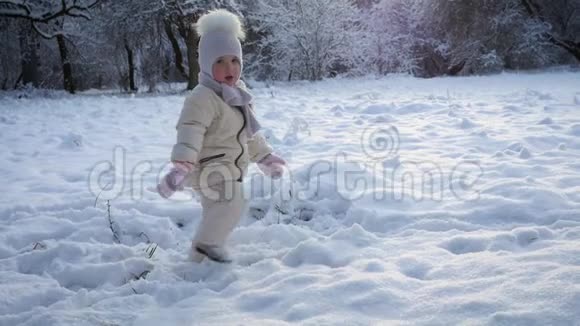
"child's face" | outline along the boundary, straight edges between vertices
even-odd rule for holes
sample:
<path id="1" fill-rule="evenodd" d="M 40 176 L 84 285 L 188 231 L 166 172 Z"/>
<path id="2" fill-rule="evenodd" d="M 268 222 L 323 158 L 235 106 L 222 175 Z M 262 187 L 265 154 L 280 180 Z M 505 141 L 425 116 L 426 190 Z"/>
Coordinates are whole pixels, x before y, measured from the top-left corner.
<path id="1" fill-rule="evenodd" d="M 217 61 L 213 64 L 212 70 L 213 78 L 217 81 L 232 86 L 239 80 L 241 71 L 241 67 L 239 59 L 235 56 L 231 55 L 227 55 L 225 56 L 219 57 Z"/>

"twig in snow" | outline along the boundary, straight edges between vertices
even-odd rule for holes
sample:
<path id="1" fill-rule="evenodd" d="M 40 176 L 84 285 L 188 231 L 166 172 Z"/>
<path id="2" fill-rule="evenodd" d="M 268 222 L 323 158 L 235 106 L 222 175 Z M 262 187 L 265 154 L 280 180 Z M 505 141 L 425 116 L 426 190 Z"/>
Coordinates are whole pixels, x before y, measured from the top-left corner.
<path id="1" fill-rule="evenodd" d="M 111 214 L 110 207 L 111 209 L 110 200 L 107 200 L 107 212 L 108 216 L 109 226 L 113 234 L 114 242 L 118 243 L 119 244 L 121 243 L 119 237 L 118 238 L 118 233 L 115 229 L 114 227 L 114 223 L 112 219 Z"/>
<path id="2" fill-rule="evenodd" d="M 145 279 L 146 277 L 150 272 L 150 270 L 146 270 L 141 273 L 141 274 L 138 275 L 131 273 L 132 277 L 133 275 L 134 280 Z"/>
<path id="3" fill-rule="evenodd" d="M 274 207 L 275 209 L 278 213 L 278 222 L 276 223 L 280 224 L 281 219 L 281 215 L 288 215 L 288 212 L 284 210 L 277 204 Z"/>
<path id="4" fill-rule="evenodd" d="M 42 249 L 46 249 L 46 245 L 42 243 L 38 242 L 36 242 L 33 247 L 32 250 L 36 250 L 38 248 Z"/>
<path id="5" fill-rule="evenodd" d="M 94 204 L 95 209 L 96 208 L 97 202 L 103 190 L 106 189 L 111 183 L 109 182 L 104 188 L 104 189 L 102 189 L 96 197 Z"/>
<path id="6" fill-rule="evenodd" d="M 274 207 L 278 213 L 280 213 L 284 215 L 288 215 L 288 212 L 284 210 L 278 205 L 276 204 Z"/>
<path id="7" fill-rule="evenodd" d="M 139 235 L 139 237 L 145 236 L 146 240 L 146 243 L 149 244 L 151 243 L 150 239 L 146 233 L 145 232 L 141 232 Z"/>
<path id="8" fill-rule="evenodd" d="M 151 244 L 147 247 L 146 252 L 148 254 L 148 258 L 152 258 L 158 246 L 157 244 Z"/>

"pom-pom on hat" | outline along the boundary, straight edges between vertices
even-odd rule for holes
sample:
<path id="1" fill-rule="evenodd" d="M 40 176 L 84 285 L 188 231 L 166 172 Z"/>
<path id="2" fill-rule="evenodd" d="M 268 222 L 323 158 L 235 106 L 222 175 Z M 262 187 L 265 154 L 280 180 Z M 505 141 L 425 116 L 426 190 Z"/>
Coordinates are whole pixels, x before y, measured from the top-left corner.
<path id="1" fill-rule="evenodd" d="M 244 41 L 245 33 L 242 24 L 238 16 L 224 9 L 219 9 L 211 11 L 199 18 L 195 26 L 200 39 L 198 49 L 199 56 L 198 61 L 201 72 L 204 72 L 212 76 L 212 66 L 219 57 L 226 55 L 233 55 L 239 58 L 242 68 L 242 50 L 240 40 Z"/>

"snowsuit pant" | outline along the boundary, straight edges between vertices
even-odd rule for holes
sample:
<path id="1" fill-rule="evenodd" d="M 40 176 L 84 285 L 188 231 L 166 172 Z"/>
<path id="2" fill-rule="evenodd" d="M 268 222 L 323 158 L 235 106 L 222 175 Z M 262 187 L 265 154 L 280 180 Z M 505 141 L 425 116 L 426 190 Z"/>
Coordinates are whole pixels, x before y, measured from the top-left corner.
<path id="1" fill-rule="evenodd" d="M 243 183 L 238 181 L 220 181 L 203 189 L 196 189 L 196 193 L 200 197 L 202 209 L 202 219 L 198 227 L 196 234 L 192 243 L 192 248 L 194 252 L 192 257 L 194 261 L 200 261 L 204 258 L 195 253 L 195 244 L 200 243 L 211 245 L 224 246 L 230 234 L 239 222 L 247 207 L 245 199 L 243 195 Z"/>

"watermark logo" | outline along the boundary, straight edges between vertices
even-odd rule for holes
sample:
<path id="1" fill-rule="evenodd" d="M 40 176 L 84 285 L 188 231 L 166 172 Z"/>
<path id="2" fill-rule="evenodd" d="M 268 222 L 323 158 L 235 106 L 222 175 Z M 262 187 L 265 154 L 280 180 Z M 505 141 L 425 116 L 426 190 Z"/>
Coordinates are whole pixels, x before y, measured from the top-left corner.
<path id="1" fill-rule="evenodd" d="M 290 169 L 285 169 L 285 174 L 281 180 L 275 180 L 268 178 L 256 178 L 256 175 L 245 175 L 245 180 L 251 180 L 250 188 L 276 190 L 283 200 L 295 199 L 303 201 L 314 200 L 323 192 L 330 192 L 347 201 L 354 201 L 371 196 L 374 201 L 442 201 L 448 198 L 465 201 L 478 200 L 484 171 L 478 161 L 467 161 L 463 160 L 444 166 L 430 160 L 416 161 L 400 159 L 401 140 L 399 131 L 394 125 L 362 129 L 360 137 L 360 155 L 351 155 L 341 152 L 312 163 L 308 166 L 299 168 L 300 178 Z M 127 151 L 121 147 L 114 147 L 112 161 L 100 161 L 91 168 L 88 179 L 89 190 L 96 196 L 112 199 L 129 194 L 132 200 L 143 200 L 146 190 L 153 191 L 171 166 L 170 162 L 155 165 L 152 161 L 139 161 L 130 166 L 127 162 Z M 217 180 L 235 181 L 237 169 L 233 163 L 226 160 L 220 163 L 214 163 L 195 170 L 195 177 L 189 179 L 196 183 L 196 191 L 205 197 L 214 200 L 227 200 L 238 194 L 234 183 L 226 183 L 226 187 L 216 192 L 216 188 L 207 185 L 215 185 Z M 308 124 L 301 120 L 299 129 L 308 131 Z M 188 200 L 192 197 L 178 196 L 178 201 Z M 254 191 L 243 193 L 244 197 L 249 197 Z"/>
<path id="2" fill-rule="evenodd" d="M 368 128 L 364 129 L 361 135 L 361 147 L 366 156 L 374 160 L 382 160 L 393 157 L 399 152 L 400 140 L 399 130 L 394 126 L 388 126 L 390 127 Z"/>

